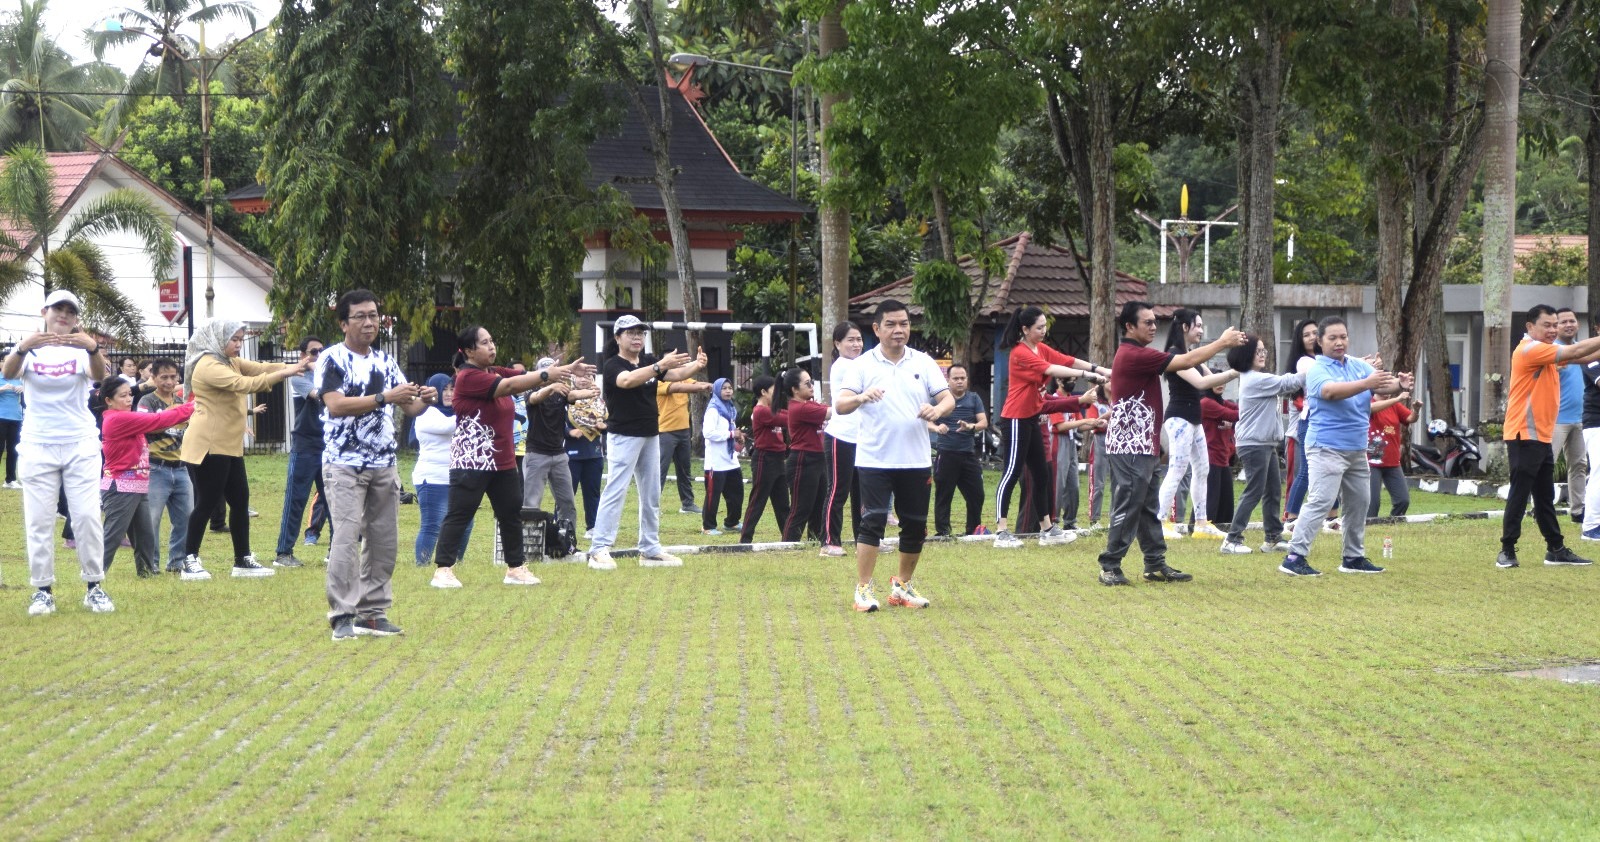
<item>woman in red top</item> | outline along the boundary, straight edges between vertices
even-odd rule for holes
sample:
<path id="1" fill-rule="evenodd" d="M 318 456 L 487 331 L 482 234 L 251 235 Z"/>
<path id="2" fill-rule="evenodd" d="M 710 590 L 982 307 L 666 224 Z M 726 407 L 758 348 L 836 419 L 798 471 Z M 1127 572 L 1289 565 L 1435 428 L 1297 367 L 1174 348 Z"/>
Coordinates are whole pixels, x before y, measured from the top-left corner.
<path id="1" fill-rule="evenodd" d="M 1238 422 L 1239 412 L 1237 403 L 1222 399 L 1223 386 L 1218 386 L 1202 394 L 1200 404 L 1203 432 L 1206 440 L 1208 457 L 1207 498 L 1206 516 L 1211 524 L 1231 524 L 1234 517 L 1234 480 L 1231 467 L 1236 448 L 1233 426 Z"/>
<path id="2" fill-rule="evenodd" d="M 502 583 L 509 585 L 536 585 L 540 581 L 525 567 L 521 513 L 524 487 L 514 451 L 513 420 L 515 397 L 538 389 L 540 399 L 570 392 L 567 377 L 593 375 L 595 368 L 581 360 L 528 373 L 494 365 L 498 348 L 487 329 L 471 324 L 458 334 L 452 407 L 456 421 L 451 450 L 449 497 L 435 554 L 437 568 L 430 584 L 438 588 L 459 588 L 462 584 L 451 569 L 462 554 L 468 528 L 487 493 L 494 513 L 507 570 Z"/>
<path id="3" fill-rule="evenodd" d="M 783 536 L 784 541 L 799 541 L 808 526 L 811 539 L 821 540 L 823 531 L 825 468 L 822 452 L 822 428 L 831 413 L 828 407 L 814 401 L 814 387 L 811 375 L 802 368 L 791 368 L 783 374 L 781 385 L 783 410 L 786 414 L 791 445 L 788 461 L 791 506 L 788 518 L 784 521 Z"/>
<path id="4" fill-rule="evenodd" d="M 1111 371 L 1056 351 L 1042 342 L 1049 331 L 1047 320 L 1041 308 L 1029 306 L 1015 312 L 1005 332 L 1003 344 L 1016 343 L 1010 354 L 1008 394 L 1000 414 L 1004 453 L 996 500 L 997 522 L 994 546 L 1001 549 L 1021 547 L 1023 542 L 1011 534 L 1006 526 L 1011 493 L 1027 470 L 1031 483 L 1033 512 L 1048 513 L 1054 510 L 1054 477 L 1049 468 L 1045 447 L 1037 419 L 1043 404 L 1041 390 L 1050 378 L 1075 378 L 1084 370 L 1094 375 L 1091 379 L 1101 382 Z M 1040 545 L 1064 544 L 1072 540 L 1047 514 L 1041 521 Z"/>
<path id="5" fill-rule="evenodd" d="M 747 544 L 753 541 L 755 528 L 770 498 L 781 531 L 790 514 L 790 500 L 785 478 L 784 458 L 787 448 L 782 433 L 788 422 L 786 412 L 773 409 L 777 380 L 763 374 L 752 382 L 758 400 L 752 411 L 752 438 L 753 442 L 751 496 L 744 515 L 740 541 Z"/>
<path id="6" fill-rule="evenodd" d="M 121 375 L 113 375 L 102 382 L 100 393 L 106 405 L 101 430 L 103 461 L 101 488 L 101 506 L 104 517 L 103 568 L 108 572 L 125 534 L 133 547 L 137 574 L 140 578 L 159 575 L 160 568 L 154 523 L 147 505 L 150 470 L 146 435 L 185 423 L 194 412 L 195 406 L 191 401 L 158 413 L 134 412 L 133 386 Z"/>
<path id="7" fill-rule="evenodd" d="M 1406 515 L 1409 507 L 1409 489 L 1401 467 L 1401 452 L 1406 426 L 1414 420 L 1415 415 L 1409 406 L 1410 392 L 1402 392 L 1395 397 L 1372 401 L 1369 428 L 1370 497 L 1367 518 L 1376 518 L 1379 514 L 1380 492 L 1383 487 L 1389 489 L 1391 500 L 1391 518 Z"/>

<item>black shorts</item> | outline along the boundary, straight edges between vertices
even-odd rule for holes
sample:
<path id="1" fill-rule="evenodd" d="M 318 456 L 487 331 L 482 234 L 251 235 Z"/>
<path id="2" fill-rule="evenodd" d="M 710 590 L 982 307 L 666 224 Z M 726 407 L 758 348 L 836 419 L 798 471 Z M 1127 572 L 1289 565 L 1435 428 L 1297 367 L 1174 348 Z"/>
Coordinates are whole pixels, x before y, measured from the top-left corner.
<path id="1" fill-rule="evenodd" d="M 925 541 L 932 483 L 931 468 L 886 469 L 858 467 L 857 474 L 861 496 L 862 514 L 861 530 L 856 542 L 876 546 L 884 535 L 891 502 L 900 521 L 900 552 L 919 553 Z"/>

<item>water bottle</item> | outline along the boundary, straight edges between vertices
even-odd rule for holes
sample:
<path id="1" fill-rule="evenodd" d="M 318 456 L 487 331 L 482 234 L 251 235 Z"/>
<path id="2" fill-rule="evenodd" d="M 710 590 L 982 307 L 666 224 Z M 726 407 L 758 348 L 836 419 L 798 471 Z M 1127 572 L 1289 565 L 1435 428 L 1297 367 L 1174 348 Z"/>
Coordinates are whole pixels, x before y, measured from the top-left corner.
<path id="1" fill-rule="evenodd" d="M 1393 559 L 1393 543 L 1392 538 L 1388 537 L 1383 538 L 1382 557 L 1386 559 Z"/>

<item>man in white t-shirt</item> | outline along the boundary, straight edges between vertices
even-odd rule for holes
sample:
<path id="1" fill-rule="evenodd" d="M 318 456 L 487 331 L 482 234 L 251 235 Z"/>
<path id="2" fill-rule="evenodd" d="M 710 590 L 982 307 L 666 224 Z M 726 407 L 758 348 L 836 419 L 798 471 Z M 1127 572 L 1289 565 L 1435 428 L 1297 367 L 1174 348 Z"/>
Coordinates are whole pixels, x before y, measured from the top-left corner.
<path id="1" fill-rule="evenodd" d="M 69 291 L 58 289 L 47 295 L 42 311 L 44 331 L 24 337 L 3 360 L 3 377 L 22 380 L 28 400 L 18 447 L 19 473 L 23 487 L 23 508 L 31 584 L 37 589 L 29 604 L 29 615 L 54 614 L 54 520 L 59 496 L 64 490 L 76 539 L 82 580 L 88 585 L 83 605 L 98 614 L 115 610 L 103 589 L 101 499 L 99 487 L 101 460 L 99 433 L 88 403 L 91 386 L 107 377 L 107 361 L 95 339 L 80 331 L 81 301 Z"/>
<path id="2" fill-rule="evenodd" d="M 950 414 L 955 403 L 944 376 L 933 358 L 907 346 L 911 328 L 909 312 L 903 303 L 889 299 L 878 306 L 873 328 L 881 344 L 857 358 L 850 366 L 834 398 L 835 412 L 845 415 L 861 413 L 856 450 L 856 465 L 862 501 L 862 522 L 856 545 L 858 575 L 853 606 L 860 612 L 876 611 L 879 606 L 873 592 L 872 577 L 892 501 L 900 522 L 899 575 L 891 578 L 890 605 L 923 608 L 930 604 L 911 584 L 927 532 L 932 462 L 925 424 Z"/>

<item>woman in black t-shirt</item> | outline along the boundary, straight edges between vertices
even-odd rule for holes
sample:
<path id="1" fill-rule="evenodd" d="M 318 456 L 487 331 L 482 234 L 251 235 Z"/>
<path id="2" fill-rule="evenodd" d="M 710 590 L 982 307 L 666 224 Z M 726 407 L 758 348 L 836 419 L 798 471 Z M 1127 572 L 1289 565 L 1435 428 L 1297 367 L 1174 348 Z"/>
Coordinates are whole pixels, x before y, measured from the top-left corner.
<path id="1" fill-rule="evenodd" d="M 1195 368 L 1166 373 L 1168 400 L 1163 430 L 1169 445 L 1168 467 L 1159 490 L 1159 509 L 1162 519 L 1164 537 L 1169 540 L 1183 537 L 1175 525 L 1184 519 L 1176 506 L 1177 491 L 1186 476 L 1190 482 L 1190 497 L 1197 515 L 1192 533 L 1196 537 L 1226 538 L 1226 533 L 1211 524 L 1206 517 L 1209 461 L 1201 415 L 1200 393 L 1222 385 L 1238 377 L 1232 369 L 1213 374 L 1204 364 Z M 1181 307 L 1173 316 L 1166 347 L 1168 353 L 1182 355 L 1204 343 L 1204 324 L 1199 312 Z"/>

